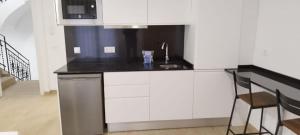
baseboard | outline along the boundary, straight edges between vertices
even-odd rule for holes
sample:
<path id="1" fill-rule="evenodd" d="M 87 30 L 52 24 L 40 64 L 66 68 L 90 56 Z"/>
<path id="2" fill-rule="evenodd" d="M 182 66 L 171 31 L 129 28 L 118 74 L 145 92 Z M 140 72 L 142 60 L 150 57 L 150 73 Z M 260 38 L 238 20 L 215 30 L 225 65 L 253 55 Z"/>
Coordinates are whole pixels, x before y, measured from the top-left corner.
<path id="1" fill-rule="evenodd" d="M 43 95 L 50 95 L 57 94 L 57 90 L 51 90 L 43 93 L 45 94 Z"/>
<path id="2" fill-rule="evenodd" d="M 147 130 L 162 129 L 181 128 L 203 127 L 206 126 L 224 126 L 228 124 L 229 118 L 211 118 L 207 119 L 203 119 L 183 120 L 179 120 L 159 121 L 155 121 L 143 122 L 123 123 L 113 123 L 107 124 L 107 128 L 108 132 L 115 132 L 128 131 Z"/>

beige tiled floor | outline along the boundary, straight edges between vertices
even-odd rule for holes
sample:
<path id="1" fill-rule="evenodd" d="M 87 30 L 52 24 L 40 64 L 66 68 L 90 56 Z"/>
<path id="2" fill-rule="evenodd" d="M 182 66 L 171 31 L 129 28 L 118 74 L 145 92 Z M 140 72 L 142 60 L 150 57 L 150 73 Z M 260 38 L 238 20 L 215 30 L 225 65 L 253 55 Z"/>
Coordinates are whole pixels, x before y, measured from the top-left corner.
<path id="1" fill-rule="evenodd" d="M 20 83 L 16 85 L 11 87 L 4 91 L 4 96 L 0 98 L 0 132 L 11 131 L 18 131 L 22 135 L 59 135 L 59 126 L 58 109 L 57 96 L 55 95 L 39 96 L 38 83 L 36 82 L 28 82 L 26 83 Z"/>
<path id="2" fill-rule="evenodd" d="M 31 83 L 29 87 L 28 84 L 21 84 L 7 89 L 6 93 L 4 97 L 0 98 L 0 132 L 11 131 L 18 131 L 22 135 L 60 135 L 58 108 L 57 95 L 55 94 L 43 96 L 39 95 L 37 83 Z M 128 132 L 112 133 L 108 133 L 105 135 L 224 135 L 225 133 L 226 127 L 203 127 L 199 128 L 190 128 L 178 129 L 156 130 L 142 131 Z M 25 91 L 20 91 L 21 88 Z"/>

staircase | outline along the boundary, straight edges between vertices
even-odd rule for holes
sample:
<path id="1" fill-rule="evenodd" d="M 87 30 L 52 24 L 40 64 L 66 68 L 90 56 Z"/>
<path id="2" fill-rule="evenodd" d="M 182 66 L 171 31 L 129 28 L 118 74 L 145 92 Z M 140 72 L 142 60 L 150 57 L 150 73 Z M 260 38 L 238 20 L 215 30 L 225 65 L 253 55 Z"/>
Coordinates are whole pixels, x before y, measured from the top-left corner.
<path id="1" fill-rule="evenodd" d="M 4 35 L 0 34 L 0 68 L 5 71 L 11 76 L 15 77 L 15 79 L 20 81 L 31 80 L 30 65 L 29 59 L 28 59 L 17 50 L 13 47 L 6 41 L 6 37 Z"/>
<path id="2" fill-rule="evenodd" d="M 0 97 L 4 94 L 3 91 L 11 93 L 11 91 L 14 92 L 14 89 L 19 88 L 19 85 L 22 90 L 24 90 L 23 86 L 27 86 L 27 85 L 31 86 L 33 82 L 36 84 L 36 82 L 31 81 L 30 64 L 29 60 L 26 57 L 10 44 L 7 41 L 6 37 L 2 34 L 0 32 L 0 82 L 1 80 L 0 89 Z M 27 7 L 25 6 L 29 4 L 30 0 L 0 0 L 0 29 L 6 26 L 4 26 L 9 17 L 14 15 L 13 13 L 19 12 L 21 8 Z"/>
<path id="3" fill-rule="evenodd" d="M 3 90 L 7 90 L 9 87 L 14 85 L 17 83 L 22 83 L 22 82 L 31 80 L 30 69 L 30 65 L 29 60 L 13 47 L 6 41 L 6 37 L 0 34 L 0 73 L 1 85 L 2 89 L 0 89 L 0 97 L 1 97 L 3 93 L 2 92 Z"/>

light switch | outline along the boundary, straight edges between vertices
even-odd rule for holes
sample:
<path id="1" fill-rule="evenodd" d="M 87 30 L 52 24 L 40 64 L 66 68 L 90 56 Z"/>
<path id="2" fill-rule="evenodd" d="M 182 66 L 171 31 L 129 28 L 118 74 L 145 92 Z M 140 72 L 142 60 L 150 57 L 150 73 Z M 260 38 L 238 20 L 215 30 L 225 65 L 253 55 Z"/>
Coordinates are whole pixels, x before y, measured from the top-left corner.
<path id="1" fill-rule="evenodd" d="M 80 54 L 81 52 L 80 47 L 74 47 L 74 54 Z"/>
<path id="2" fill-rule="evenodd" d="M 113 46 L 108 46 L 104 47 L 104 53 L 115 53 L 115 47 Z"/>

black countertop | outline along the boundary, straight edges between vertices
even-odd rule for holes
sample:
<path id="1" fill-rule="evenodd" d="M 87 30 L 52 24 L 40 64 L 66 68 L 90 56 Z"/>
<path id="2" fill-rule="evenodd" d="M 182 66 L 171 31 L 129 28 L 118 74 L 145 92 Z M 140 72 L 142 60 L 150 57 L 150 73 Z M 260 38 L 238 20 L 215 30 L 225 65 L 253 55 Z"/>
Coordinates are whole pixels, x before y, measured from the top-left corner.
<path id="1" fill-rule="evenodd" d="M 247 65 L 249 66 L 241 66 L 237 69 L 226 69 L 226 73 L 227 72 L 232 74 L 235 70 L 237 74 L 251 79 L 252 84 L 256 85 L 265 89 L 273 93 L 276 93 L 276 89 L 277 89 L 284 94 L 288 96 L 297 100 L 300 100 L 300 80 L 290 77 L 259 67 L 251 65 Z"/>
<path id="2" fill-rule="evenodd" d="M 175 64 L 180 65 L 179 68 L 169 69 L 165 69 L 160 67 L 160 65 L 164 64 L 164 61 L 160 61 L 160 60 L 156 61 L 151 64 L 145 64 L 141 61 L 140 60 L 132 61 L 116 60 L 94 59 L 85 58 L 87 59 L 77 59 L 70 62 L 66 65 L 55 71 L 54 73 L 61 74 L 87 74 L 92 73 L 113 72 L 118 72 L 139 71 L 163 71 L 184 70 L 193 70 L 193 65 L 182 59 L 172 60 L 167 64 Z"/>

